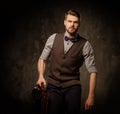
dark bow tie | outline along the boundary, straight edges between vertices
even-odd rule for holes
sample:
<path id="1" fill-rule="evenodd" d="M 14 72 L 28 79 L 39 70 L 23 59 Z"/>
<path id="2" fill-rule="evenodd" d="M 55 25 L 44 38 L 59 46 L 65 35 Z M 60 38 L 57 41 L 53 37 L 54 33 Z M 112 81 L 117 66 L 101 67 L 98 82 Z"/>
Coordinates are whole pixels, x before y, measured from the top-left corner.
<path id="1" fill-rule="evenodd" d="M 74 43 L 75 42 L 77 41 L 77 38 L 70 38 L 66 36 L 65 35 L 65 40 L 68 41 L 69 40 Z"/>

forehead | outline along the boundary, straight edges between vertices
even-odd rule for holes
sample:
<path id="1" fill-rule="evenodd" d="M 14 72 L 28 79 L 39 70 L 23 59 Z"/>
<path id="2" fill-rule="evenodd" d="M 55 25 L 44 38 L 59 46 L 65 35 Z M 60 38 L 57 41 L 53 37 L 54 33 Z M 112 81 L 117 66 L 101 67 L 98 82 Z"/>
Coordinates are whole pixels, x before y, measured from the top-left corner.
<path id="1" fill-rule="evenodd" d="M 79 18 L 73 15 L 68 14 L 66 17 L 66 20 L 70 20 L 79 21 Z"/>

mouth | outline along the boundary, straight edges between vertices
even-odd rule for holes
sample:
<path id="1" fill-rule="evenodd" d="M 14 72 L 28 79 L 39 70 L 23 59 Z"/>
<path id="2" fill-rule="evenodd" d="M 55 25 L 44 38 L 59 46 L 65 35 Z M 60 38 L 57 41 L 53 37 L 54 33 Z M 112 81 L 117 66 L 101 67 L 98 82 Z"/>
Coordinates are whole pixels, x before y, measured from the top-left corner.
<path id="1" fill-rule="evenodd" d="M 72 27 L 68 29 L 71 31 L 75 31 L 75 28 Z"/>
<path id="2" fill-rule="evenodd" d="M 70 27 L 69 29 L 76 29 L 74 27 Z"/>

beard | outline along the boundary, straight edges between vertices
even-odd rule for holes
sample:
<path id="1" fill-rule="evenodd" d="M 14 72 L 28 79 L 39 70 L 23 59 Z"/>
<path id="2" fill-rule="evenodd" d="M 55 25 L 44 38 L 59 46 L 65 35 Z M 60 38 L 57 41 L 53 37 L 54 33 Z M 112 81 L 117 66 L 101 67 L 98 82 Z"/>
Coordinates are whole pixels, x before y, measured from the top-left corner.
<path id="1" fill-rule="evenodd" d="M 66 27 L 66 31 L 72 36 L 74 36 L 77 32 L 79 30 L 72 27 L 67 29 Z"/>

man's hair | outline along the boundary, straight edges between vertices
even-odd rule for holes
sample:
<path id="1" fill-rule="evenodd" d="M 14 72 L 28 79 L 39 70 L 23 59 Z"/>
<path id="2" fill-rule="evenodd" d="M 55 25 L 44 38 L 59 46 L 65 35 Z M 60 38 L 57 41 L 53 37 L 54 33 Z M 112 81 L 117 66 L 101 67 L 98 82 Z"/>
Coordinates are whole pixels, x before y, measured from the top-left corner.
<path id="1" fill-rule="evenodd" d="M 65 14 L 65 20 L 67 16 L 68 15 L 72 15 L 78 17 L 80 20 L 80 15 L 78 11 L 74 10 L 68 10 Z"/>

